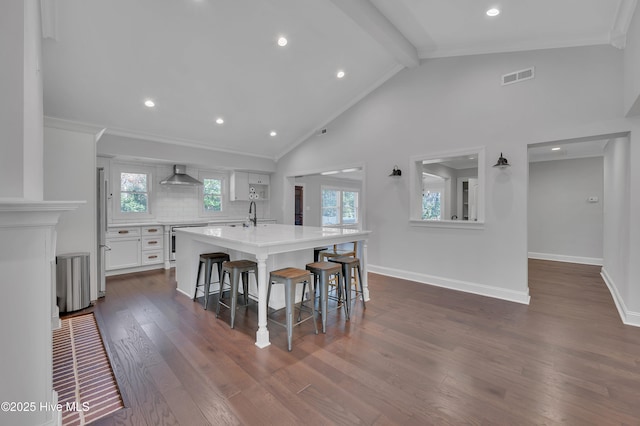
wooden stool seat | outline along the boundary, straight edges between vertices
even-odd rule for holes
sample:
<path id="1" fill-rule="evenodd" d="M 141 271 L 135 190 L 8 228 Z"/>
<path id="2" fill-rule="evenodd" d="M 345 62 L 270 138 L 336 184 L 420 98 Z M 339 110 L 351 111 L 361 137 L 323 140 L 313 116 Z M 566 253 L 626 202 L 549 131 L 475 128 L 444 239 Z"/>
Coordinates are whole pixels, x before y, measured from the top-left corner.
<path id="1" fill-rule="evenodd" d="M 207 310 L 209 296 L 212 292 L 210 291 L 211 279 L 213 264 L 217 264 L 218 268 L 218 282 L 222 283 L 222 263 L 226 261 L 230 260 L 229 254 L 222 252 L 214 252 L 210 253 L 204 253 L 199 255 L 199 263 L 193 301 L 196 300 L 199 287 L 204 287 L 203 291 L 204 293 L 204 309 Z M 199 284 L 200 280 L 201 272 L 203 265 L 205 268 L 205 278 L 203 284 Z"/>
<path id="2" fill-rule="evenodd" d="M 334 262 L 314 262 L 306 265 L 306 269 L 310 272 L 314 274 L 314 283 L 317 289 L 319 286 L 320 300 L 320 309 L 322 316 L 322 332 L 326 334 L 326 321 L 328 309 L 328 291 L 330 276 L 337 276 L 338 295 L 340 293 L 340 289 L 343 284 L 341 281 L 341 272 L 342 266 Z M 303 295 L 304 293 L 304 285 L 303 287 Z"/>
<path id="3" fill-rule="evenodd" d="M 249 272 L 253 272 L 257 280 L 258 269 L 256 262 L 248 260 L 225 261 L 222 266 L 222 277 L 219 297 L 216 309 L 216 317 L 219 316 L 221 306 L 229 308 L 231 312 L 230 327 L 234 329 L 239 283 L 242 276 L 244 301 L 244 307 L 248 306 Z M 229 276 L 230 299 L 230 304 L 223 303 L 224 276 Z"/>
<path id="4" fill-rule="evenodd" d="M 316 319 L 315 303 L 313 299 L 311 305 L 312 316 L 294 322 L 295 296 L 296 284 L 310 283 L 311 294 L 315 294 L 314 284 L 311 280 L 309 271 L 291 267 L 270 272 L 270 276 L 267 297 L 267 307 L 268 305 L 271 292 L 271 288 L 274 283 L 285 285 L 285 295 L 286 325 L 271 319 L 276 324 L 286 327 L 287 333 L 288 350 L 292 351 L 292 341 L 293 327 L 309 319 L 313 318 L 315 333 L 318 334 Z M 301 301 L 300 309 L 304 308 Z M 301 298 L 304 299 L 304 292 Z"/>

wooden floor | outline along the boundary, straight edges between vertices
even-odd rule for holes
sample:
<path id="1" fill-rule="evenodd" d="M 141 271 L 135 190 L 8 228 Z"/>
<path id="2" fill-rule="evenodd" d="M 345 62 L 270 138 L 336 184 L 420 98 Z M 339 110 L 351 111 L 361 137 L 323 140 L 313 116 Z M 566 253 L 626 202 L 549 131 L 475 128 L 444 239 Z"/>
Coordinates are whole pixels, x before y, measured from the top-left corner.
<path id="1" fill-rule="evenodd" d="M 327 335 L 315 335 L 310 321 L 295 330 L 293 352 L 286 351 L 286 330 L 270 325 L 272 345 L 262 350 L 255 347 L 256 308 L 238 311 L 235 331 L 228 327 L 228 310 L 221 319 L 176 291 L 173 273 L 162 271 L 108 278 L 107 296 L 94 307 L 103 331 L 128 408 L 96 423 L 100 425 L 227 424 L 264 425 L 368 424 L 437 425 L 483 424 L 513 425 L 554 424 L 587 425 L 640 424 L 640 329 L 622 324 L 608 290 L 599 275 L 600 267 L 530 260 L 530 306 L 512 303 L 372 274 L 368 276 L 372 299 L 364 312 L 360 303 L 346 324 L 341 311 L 329 312 Z"/>

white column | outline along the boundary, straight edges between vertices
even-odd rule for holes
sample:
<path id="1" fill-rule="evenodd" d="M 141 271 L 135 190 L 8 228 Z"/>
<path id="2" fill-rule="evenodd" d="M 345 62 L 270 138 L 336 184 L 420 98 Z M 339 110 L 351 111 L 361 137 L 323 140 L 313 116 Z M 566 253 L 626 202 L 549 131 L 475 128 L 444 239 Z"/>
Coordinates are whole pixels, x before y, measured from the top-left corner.
<path id="1" fill-rule="evenodd" d="M 0 375 L 2 382 L 0 389 L 0 402 L 21 403 L 12 407 L 23 411 L 0 411 L 0 425 L 55 425 L 60 415 L 49 407 L 58 402 L 52 383 L 52 326 L 54 297 L 51 261 L 55 254 L 55 227 L 62 212 L 77 208 L 78 202 L 40 202 L 8 201 L 0 199 L 0 256 L 0 280 L 2 295 L 0 302 L 0 339 L 3 343 L 0 366 Z M 29 403 L 25 411 L 24 402 Z"/>

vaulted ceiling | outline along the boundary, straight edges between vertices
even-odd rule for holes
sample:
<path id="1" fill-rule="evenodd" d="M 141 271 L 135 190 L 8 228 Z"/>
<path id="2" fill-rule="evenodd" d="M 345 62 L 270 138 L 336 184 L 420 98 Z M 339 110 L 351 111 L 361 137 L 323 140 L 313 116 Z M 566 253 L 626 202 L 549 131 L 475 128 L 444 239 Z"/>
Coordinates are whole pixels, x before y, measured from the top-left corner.
<path id="1" fill-rule="evenodd" d="M 548 48 L 603 44 L 624 48 L 626 32 L 637 1 L 633 0 L 392 0 L 44 0 L 43 5 L 43 63 L 45 116 L 63 122 L 86 124 L 108 129 L 107 133 L 241 153 L 277 159 L 324 126 L 405 67 L 415 67 L 430 58 Z M 495 6 L 502 12 L 494 17 L 487 16 L 486 11 Z M 278 46 L 279 37 L 287 38 L 286 46 Z M 155 102 L 152 108 L 143 104 L 148 100 Z"/>

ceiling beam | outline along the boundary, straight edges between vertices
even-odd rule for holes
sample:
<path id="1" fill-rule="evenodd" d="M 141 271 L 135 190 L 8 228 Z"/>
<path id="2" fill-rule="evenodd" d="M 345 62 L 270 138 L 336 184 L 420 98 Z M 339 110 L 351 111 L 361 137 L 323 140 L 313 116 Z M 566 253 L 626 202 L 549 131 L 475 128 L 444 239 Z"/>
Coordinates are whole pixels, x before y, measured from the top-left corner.
<path id="1" fill-rule="evenodd" d="M 348 16 L 381 45 L 401 64 L 410 68 L 418 66 L 420 62 L 418 56 L 416 47 L 408 41 L 396 27 L 368 0 L 331 0 L 333 4 Z"/>

